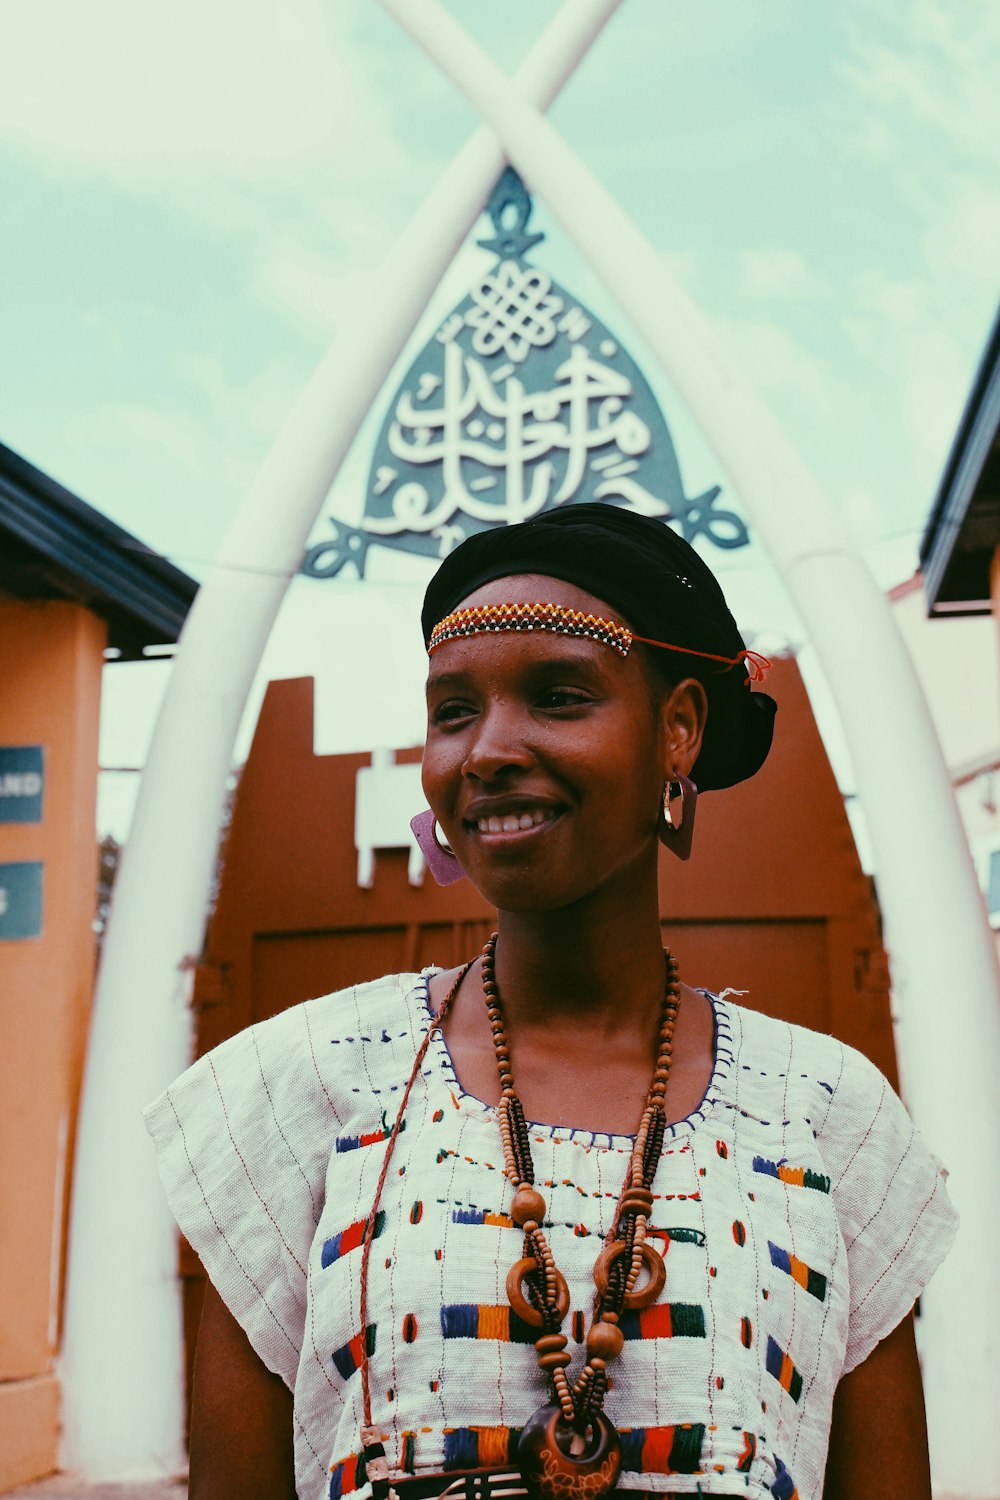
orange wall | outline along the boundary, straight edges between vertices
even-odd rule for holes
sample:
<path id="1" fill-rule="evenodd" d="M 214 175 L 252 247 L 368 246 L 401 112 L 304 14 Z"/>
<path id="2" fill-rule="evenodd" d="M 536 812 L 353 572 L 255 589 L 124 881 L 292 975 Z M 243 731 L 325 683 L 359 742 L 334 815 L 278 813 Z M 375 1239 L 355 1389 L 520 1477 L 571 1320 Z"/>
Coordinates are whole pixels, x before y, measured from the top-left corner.
<path id="1" fill-rule="evenodd" d="M 106 631 L 103 622 L 80 606 L 59 602 L 33 604 L 0 602 L 0 746 L 43 745 L 46 779 L 41 823 L 0 825 L 0 862 L 43 861 L 43 924 L 40 938 L 0 942 L 0 1057 L 3 1061 L 4 1091 L 0 1123 L 0 1491 L 52 1471 L 56 1465 L 59 1390 L 53 1364 L 58 1346 L 67 1174 L 93 974 L 97 855 L 95 830 L 99 696 Z"/>

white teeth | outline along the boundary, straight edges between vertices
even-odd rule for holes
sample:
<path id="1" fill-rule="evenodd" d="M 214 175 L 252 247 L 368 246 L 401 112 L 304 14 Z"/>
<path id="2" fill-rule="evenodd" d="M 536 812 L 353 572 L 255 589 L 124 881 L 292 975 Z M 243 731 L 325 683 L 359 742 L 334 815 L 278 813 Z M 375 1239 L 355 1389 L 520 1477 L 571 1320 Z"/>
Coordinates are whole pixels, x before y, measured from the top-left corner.
<path id="1" fill-rule="evenodd" d="M 500 816 L 494 815 L 476 820 L 478 829 L 482 833 L 495 833 L 527 830 L 546 821 L 551 817 L 551 813 L 542 808 L 520 814 L 507 814 Z"/>

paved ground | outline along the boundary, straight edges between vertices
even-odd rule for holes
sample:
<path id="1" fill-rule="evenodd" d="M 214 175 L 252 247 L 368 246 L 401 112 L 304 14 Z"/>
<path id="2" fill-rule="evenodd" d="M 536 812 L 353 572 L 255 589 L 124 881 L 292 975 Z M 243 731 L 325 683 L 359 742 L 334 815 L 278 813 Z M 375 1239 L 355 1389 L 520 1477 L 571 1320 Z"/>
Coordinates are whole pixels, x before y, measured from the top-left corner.
<path id="1" fill-rule="evenodd" d="M 89 1485 L 69 1475 L 59 1474 L 7 1493 L 3 1500 L 186 1500 L 187 1492 L 186 1480 L 168 1481 L 152 1481 L 141 1484 L 107 1484 Z"/>

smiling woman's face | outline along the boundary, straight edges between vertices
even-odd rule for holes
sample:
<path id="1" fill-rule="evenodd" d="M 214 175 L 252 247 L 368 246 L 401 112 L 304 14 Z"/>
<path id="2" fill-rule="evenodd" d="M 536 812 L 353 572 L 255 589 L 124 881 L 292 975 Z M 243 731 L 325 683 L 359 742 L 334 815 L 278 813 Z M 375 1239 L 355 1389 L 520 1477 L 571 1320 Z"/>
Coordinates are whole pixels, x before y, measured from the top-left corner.
<path id="1" fill-rule="evenodd" d="M 428 728 L 423 764 L 423 788 L 444 834 L 472 882 L 494 906 L 510 911 L 557 910 L 585 897 L 610 880 L 655 878 L 657 822 L 664 778 L 676 759 L 671 733 L 636 650 L 626 658 L 594 639 L 539 632 L 506 631 L 451 640 L 432 653 L 427 686 Z M 527 575 L 492 581 L 461 602 L 463 607 L 495 603 L 549 601 L 607 618 L 621 618 L 608 605 L 577 587 L 547 577 Z"/>

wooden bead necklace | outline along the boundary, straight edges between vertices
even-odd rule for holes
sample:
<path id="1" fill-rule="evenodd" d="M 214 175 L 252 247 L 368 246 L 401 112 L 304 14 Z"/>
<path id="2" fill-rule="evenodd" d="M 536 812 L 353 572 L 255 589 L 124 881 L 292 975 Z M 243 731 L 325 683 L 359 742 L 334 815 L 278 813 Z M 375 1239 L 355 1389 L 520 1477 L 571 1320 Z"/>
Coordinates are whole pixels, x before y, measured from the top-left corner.
<path id="1" fill-rule="evenodd" d="M 610 1233 L 592 1271 L 597 1289 L 594 1320 L 586 1338 L 587 1360 L 572 1387 L 565 1371 L 571 1362 L 561 1324 L 569 1309 L 569 1291 L 541 1228 L 547 1203 L 536 1187 L 526 1118 L 515 1088 L 495 971 L 496 932 L 492 934 L 482 952 L 483 990 L 496 1053 L 501 1093 L 498 1116 L 506 1174 L 514 1190 L 511 1218 L 524 1232 L 523 1254 L 507 1274 L 506 1291 L 513 1310 L 522 1321 L 541 1332 L 534 1344 L 540 1368 L 549 1381 L 554 1401 L 539 1408 L 520 1431 L 515 1459 L 526 1484 L 542 1500 L 599 1500 L 615 1488 L 622 1464 L 621 1439 L 602 1409 L 607 1386 L 606 1365 L 621 1354 L 625 1339 L 618 1324 L 623 1310 L 651 1306 L 664 1287 L 666 1271 L 662 1258 L 645 1237 L 653 1199 L 651 1188 L 660 1157 L 666 1127 L 665 1100 L 679 1000 L 677 965 L 669 950 L 664 950 L 666 977 L 656 1065 Z M 366 1329 L 368 1270 L 378 1208 L 409 1097 L 435 1032 L 441 1027 L 472 964 L 462 968 L 419 1047 L 393 1126 L 362 1241 L 360 1327 Z M 381 1434 L 373 1423 L 366 1338 L 361 1339 L 362 1449 L 374 1500 L 395 1500 Z M 649 1280 L 637 1285 L 644 1269 Z"/>
<path id="2" fill-rule="evenodd" d="M 572 1386 L 566 1372 L 571 1360 L 561 1325 L 569 1308 L 569 1292 L 541 1227 L 547 1203 L 535 1186 L 527 1122 L 515 1087 L 495 970 L 496 932 L 486 943 L 482 957 L 483 990 L 496 1053 L 501 1093 L 498 1116 L 506 1174 L 514 1189 L 511 1217 L 524 1233 L 523 1254 L 507 1273 L 506 1293 L 516 1315 L 541 1333 L 534 1344 L 540 1368 L 549 1380 L 554 1401 L 535 1412 L 520 1432 L 516 1462 L 527 1485 L 546 1500 L 597 1500 L 614 1489 L 623 1463 L 619 1436 L 602 1410 L 607 1384 L 606 1365 L 620 1355 L 625 1341 L 619 1323 L 622 1310 L 646 1307 L 657 1299 L 665 1282 L 665 1262 L 645 1237 L 653 1200 L 651 1186 L 661 1154 L 666 1125 L 665 1100 L 679 1000 L 677 964 L 665 950 L 666 980 L 656 1065 L 610 1235 L 592 1271 L 597 1289 L 594 1320 L 586 1338 L 587 1362 Z M 644 1286 L 637 1285 L 643 1269 L 648 1275 Z"/>

